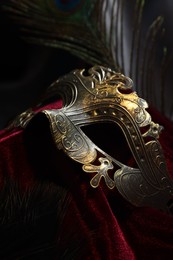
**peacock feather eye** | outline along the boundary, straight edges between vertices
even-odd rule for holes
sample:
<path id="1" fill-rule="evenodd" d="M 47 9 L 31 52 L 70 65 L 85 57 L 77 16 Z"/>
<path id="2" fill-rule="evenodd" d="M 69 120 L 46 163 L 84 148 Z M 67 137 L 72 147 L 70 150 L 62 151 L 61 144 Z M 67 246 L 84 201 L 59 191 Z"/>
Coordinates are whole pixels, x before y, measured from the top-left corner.
<path id="1" fill-rule="evenodd" d="M 65 12 L 75 12 L 80 6 L 84 1 L 82 0 L 54 0 L 55 4 L 60 11 Z"/>

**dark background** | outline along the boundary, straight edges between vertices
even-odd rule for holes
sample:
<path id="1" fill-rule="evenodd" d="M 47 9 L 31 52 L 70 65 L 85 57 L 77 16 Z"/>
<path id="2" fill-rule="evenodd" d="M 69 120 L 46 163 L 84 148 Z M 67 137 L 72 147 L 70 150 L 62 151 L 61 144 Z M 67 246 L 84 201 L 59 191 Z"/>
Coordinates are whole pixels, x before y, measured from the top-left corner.
<path id="1" fill-rule="evenodd" d="M 8 121 L 12 119 L 16 115 L 23 111 L 27 108 L 36 104 L 45 89 L 55 80 L 61 75 L 68 72 L 73 69 L 83 67 L 85 64 L 77 58 L 64 51 L 47 47 L 37 46 L 26 43 L 20 38 L 20 34 L 15 25 L 10 22 L 5 13 L 4 14 L 0 8 L 0 129 L 4 128 Z M 148 26 L 156 16 L 161 14 L 165 16 L 165 26 L 166 30 L 165 43 L 171 50 L 173 43 L 173 14 L 173 0 L 147 0 L 144 11 L 143 26 L 147 28 Z M 171 103 L 173 90 L 172 83 L 172 67 L 169 71 L 170 75 L 166 96 L 168 97 L 167 103 Z M 129 8 L 127 14 L 129 18 L 133 16 L 133 8 Z M 134 7 L 134 0 L 127 5 Z"/>
<path id="2" fill-rule="evenodd" d="M 38 102 L 40 97 L 48 86 L 61 75 L 67 73 L 75 68 L 82 68 L 84 65 L 82 61 L 68 53 L 62 50 L 41 46 L 33 45 L 29 44 L 21 39 L 20 34 L 16 28 L 15 25 L 11 24 L 9 20 L 1 10 L 0 15 L 0 129 L 2 129 L 7 123 L 10 120 L 16 115 L 28 108 L 28 107 L 33 106 Z"/>

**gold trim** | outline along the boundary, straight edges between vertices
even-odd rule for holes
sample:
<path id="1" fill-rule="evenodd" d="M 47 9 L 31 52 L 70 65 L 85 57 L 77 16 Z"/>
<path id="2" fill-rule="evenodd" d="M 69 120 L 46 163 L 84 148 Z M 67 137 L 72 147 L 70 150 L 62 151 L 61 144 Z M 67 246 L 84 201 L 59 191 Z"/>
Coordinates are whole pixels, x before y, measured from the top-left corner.
<path id="1" fill-rule="evenodd" d="M 57 94 L 61 95 L 64 105 L 62 109 L 43 110 L 41 113 L 45 114 L 49 120 L 53 138 L 58 149 L 62 149 L 70 158 L 82 164 L 82 169 L 86 172 L 95 174 L 90 183 L 93 188 L 97 188 L 102 177 L 103 177 L 108 188 L 112 189 L 116 187 L 123 197 L 136 206 L 144 206 L 155 207 L 169 212 L 173 194 L 173 183 L 168 174 L 165 160 L 161 146 L 158 140 L 162 127 L 152 121 L 150 114 L 145 110 L 149 107 L 146 101 L 138 96 L 132 89 L 133 83 L 131 79 L 121 74 L 100 66 L 94 66 L 87 71 L 83 70 L 76 70 L 62 77 L 50 86 L 47 92 L 46 99 Z M 127 141 L 128 145 L 137 164 L 137 168 L 130 167 L 122 163 L 103 151 L 86 136 L 80 127 L 87 125 L 101 122 L 112 122 L 118 125 L 122 130 Z M 114 172 L 113 180 L 108 174 L 110 170 Z M 96 163 L 97 159 L 101 164 Z M 114 170 L 114 166 L 119 169 Z"/>

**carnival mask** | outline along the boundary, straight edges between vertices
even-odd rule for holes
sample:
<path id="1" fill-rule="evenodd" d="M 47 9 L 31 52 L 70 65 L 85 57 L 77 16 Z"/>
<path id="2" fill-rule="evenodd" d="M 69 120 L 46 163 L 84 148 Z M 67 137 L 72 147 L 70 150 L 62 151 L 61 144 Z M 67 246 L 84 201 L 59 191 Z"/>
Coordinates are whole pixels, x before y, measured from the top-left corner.
<path id="1" fill-rule="evenodd" d="M 73 160 L 81 164 L 84 172 L 95 174 L 90 180 L 90 185 L 94 188 L 98 187 L 102 178 L 104 179 L 106 184 L 109 189 L 117 188 L 121 195 L 135 206 L 145 206 L 158 208 L 171 213 L 172 198 L 173 194 L 173 183 L 168 174 L 162 149 L 158 140 L 162 127 L 152 121 L 150 114 L 145 110 L 148 106 L 146 101 L 139 97 L 132 89 L 133 83 L 131 79 L 104 67 L 98 66 L 94 66 L 87 71 L 83 70 L 75 70 L 59 79 L 51 85 L 47 92 L 46 99 L 59 94 L 62 97 L 63 103 L 62 109 L 43 110 L 38 113 L 44 113 L 49 120 L 51 132 L 57 148 L 62 150 Z M 133 167 L 124 164 L 104 151 L 91 141 L 81 128 L 87 125 L 95 124 L 98 123 L 114 123 L 122 130 L 137 166 Z M 31 119 L 36 113 L 30 110 L 20 115 L 12 125 L 17 126 L 25 127 Z M 113 171 L 113 179 L 109 175 L 109 171 Z M 116 134 L 114 138 L 120 138 Z"/>

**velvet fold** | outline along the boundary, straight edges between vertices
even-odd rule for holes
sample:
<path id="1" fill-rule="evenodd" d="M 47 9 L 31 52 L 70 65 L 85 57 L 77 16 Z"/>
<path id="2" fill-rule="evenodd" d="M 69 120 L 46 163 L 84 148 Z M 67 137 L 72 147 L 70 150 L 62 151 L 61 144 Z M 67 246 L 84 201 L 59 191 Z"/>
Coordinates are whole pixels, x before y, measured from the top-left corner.
<path id="1" fill-rule="evenodd" d="M 83 258 L 86 259 L 105 259 L 109 260 L 118 259 L 126 260 L 141 259 L 173 259 L 173 217 L 165 213 L 155 209 L 147 208 L 138 208 L 133 206 L 123 199 L 116 189 L 108 191 L 103 182 L 97 189 L 93 189 L 89 183 L 91 178 L 90 174 L 83 172 L 81 166 L 74 162 L 61 151 L 57 150 L 53 142 L 50 132 L 48 123 L 46 119 L 41 117 L 33 120 L 33 122 L 25 131 L 18 129 L 14 129 L 10 131 L 6 130 L 0 132 L 0 185 L 2 190 L 7 177 L 12 182 L 17 182 L 24 194 L 28 188 L 39 183 L 52 183 L 66 189 L 71 197 L 71 201 L 66 218 L 67 223 L 65 235 L 74 226 L 78 237 L 77 240 L 84 240 L 87 249 Z M 164 130 L 161 135 L 160 140 L 166 159 L 168 170 L 173 179 L 173 138 L 172 134 L 173 130 L 173 124 L 167 119 L 152 109 L 150 112 L 154 121 L 164 126 Z M 56 102 L 50 105 L 45 108 L 61 108 L 61 102 Z M 41 258 L 44 259 L 59 259 L 51 254 L 50 258 Z M 122 152 L 126 155 L 126 149 Z M 68 239 L 66 242 L 68 248 Z M 1 259 L 9 259 L 5 257 Z M 49 220 L 47 225 L 50 225 Z M 78 257 L 73 258 L 78 260 Z M 47 235 L 45 230 L 45 236 Z"/>

